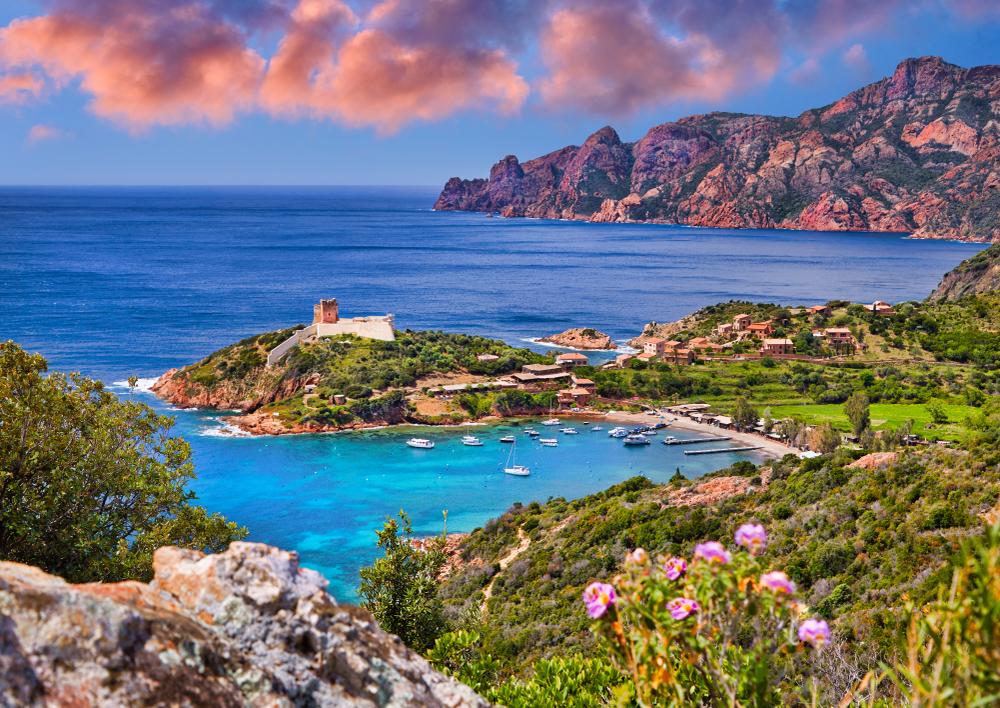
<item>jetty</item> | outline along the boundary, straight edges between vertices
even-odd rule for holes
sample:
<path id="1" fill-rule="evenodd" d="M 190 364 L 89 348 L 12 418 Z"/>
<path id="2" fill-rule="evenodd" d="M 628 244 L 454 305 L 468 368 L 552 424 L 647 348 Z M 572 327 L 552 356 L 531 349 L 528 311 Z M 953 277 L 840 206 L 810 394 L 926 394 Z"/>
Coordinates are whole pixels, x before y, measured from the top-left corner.
<path id="1" fill-rule="evenodd" d="M 731 440 L 733 438 L 731 437 L 715 437 L 694 439 L 674 440 L 664 440 L 661 442 L 665 445 L 683 445 L 703 443 L 725 441 Z"/>
<path id="2" fill-rule="evenodd" d="M 743 446 L 745 447 L 704 449 L 706 450 L 690 450 L 684 451 L 684 455 L 691 455 L 712 454 L 738 452 L 757 450 L 762 449 L 762 446 Z"/>

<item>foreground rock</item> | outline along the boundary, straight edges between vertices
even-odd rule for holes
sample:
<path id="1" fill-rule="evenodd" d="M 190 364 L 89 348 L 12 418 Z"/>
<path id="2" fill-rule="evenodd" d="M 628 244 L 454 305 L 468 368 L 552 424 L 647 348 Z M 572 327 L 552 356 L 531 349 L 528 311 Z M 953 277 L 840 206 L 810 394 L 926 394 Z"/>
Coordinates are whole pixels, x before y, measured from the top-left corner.
<path id="1" fill-rule="evenodd" d="M 539 342 L 549 343 L 564 347 L 585 350 L 613 350 L 617 348 L 608 335 L 591 328 L 575 328 L 552 336 L 541 338 Z"/>
<path id="2" fill-rule="evenodd" d="M 995 244 L 961 263 L 943 277 L 942 281 L 928 299 L 932 301 L 953 300 L 968 296 L 1000 290 L 1000 244 Z"/>
<path id="3" fill-rule="evenodd" d="M 327 581 L 315 571 L 299 568 L 296 555 L 263 544 L 234 542 L 226 553 L 207 556 L 196 551 L 167 547 L 159 549 L 154 556 L 155 579 L 151 584 L 136 583 L 72 585 L 39 569 L 14 563 L 0 563 L 0 706 L 88 707 L 175 706 L 226 708 L 384 707 L 486 708 L 490 705 L 469 688 L 433 670 L 425 659 L 406 648 L 396 637 L 382 632 L 365 610 L 339 604 L 325 592 Z"/>
<path id="4" fill-rule="evenodd" d="M 1000 223 L 994 218 L 1000 197 L 1000 66 L 958 67 L 934 56 L 903 60 L 892 76 L 855 91 L 829 106 L 809 110 L 794 118 L 726 113 L 696 115 L 653 127 L 638 142 L 623 142 L 611 127 L 602 128 L 584 142 L 523 163 L 510 154 L 493 167 L 488 180 L 450 179 L 439 196 L 434 209 L 496 212 L 513 217 L 583 219 L 598 222 L 651 222 L 725 228 L 787 228 L 838 231 L 864 230 L 914 233 L 916 237 L 987 241 L 1000 239 Z"/>

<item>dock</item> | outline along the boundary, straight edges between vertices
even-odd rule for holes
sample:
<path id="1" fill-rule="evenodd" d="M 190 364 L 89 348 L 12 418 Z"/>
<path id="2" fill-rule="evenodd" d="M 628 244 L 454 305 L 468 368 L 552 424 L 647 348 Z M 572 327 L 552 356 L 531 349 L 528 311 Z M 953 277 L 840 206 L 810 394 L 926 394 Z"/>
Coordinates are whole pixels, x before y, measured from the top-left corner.
<path id="1" fill-rule="evenodd" d="M 690 439 L 680 440 L 664 440 L 661 442 L 665 445 L 683 445 L 713 442 L 732 440 L 732 437 L 711 437 L 709 438 Z"/>
<path id="2" fill-rule="evenodd" d="M 725 453 L 749 451 L 762 449 L 762 446 L 747 446 L 743 447 L 709 449 L 701 450 L 694 450 L 684 451 L 684 455 L 693 455 L 710 454 Z"/>

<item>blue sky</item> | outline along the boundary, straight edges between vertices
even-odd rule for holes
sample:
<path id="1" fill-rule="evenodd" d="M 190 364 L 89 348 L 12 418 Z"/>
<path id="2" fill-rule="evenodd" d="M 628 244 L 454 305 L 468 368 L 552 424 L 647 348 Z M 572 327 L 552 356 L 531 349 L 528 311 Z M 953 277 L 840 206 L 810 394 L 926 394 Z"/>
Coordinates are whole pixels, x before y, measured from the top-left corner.
<path id="1" fill-rule="evenodd" d="M 162 98 L 162 86 L 141 114 L 128 108 L 94 108 L 102 71 L 122 72 L 97 64 L 108 59 L 81 59 L 41 40 L 25 50 L 13 32 L 0 34 L 0 76 L 28 72 L 47 82 L 45 90 L 0 104 L 0 183 L 8 185 L 297 184 L 442 185 L 450 176 L 485 177 L 493 163 L 508 153 L 525 160 L 582 140 L 605 124 L 613 125 L 624 140 L 637 140 L 653 125 L 712 110 L 791 115 L 834 101 L 850 91 L 892 73 L 899 61 L 911 56 L 936 55 L 964 67 L 1000 62 L 1000 14 L 984 4 L 917 3 L 868 18 L 837 19 L 836 11 L 851 11 L 851 0 L 829 0 L 826 14 L 816 13 L 784 35 L 758 42 L 747 25 L 748 46 L 730 52 L 732 34 L 698 40 L 699 58 L 675 84 L 670 61 L 687 62 L 693 37 L 702 31 L 688 19 L 663 13 L 653 0 L 634 0 L 629 24 L 603 31 L 596 0 L 555 5 L 526 18 L 524 4 L 508 3 L 517 31 L 495 28 L 503 13 L 443 31 L 439 19 L 432 32 L 399 8 L 409 0 L 387 0 L 389 19 L 373 19 L 370 5 L 349 7 L 356 15 L 330 31 L 331 48 L 371 26 L 393 39 L 394 47 L 428 47 L 428 62 L 484 62 L 455 79 L 479 90 L 486 78 L 505 72 L 502 87 L 484 88 L 482 96 L 456 98 L 454 90 L 427 85 L 418 77 L 420 96 L 391 76 L 378 78 L 406 96 L 381 88 L 363 97 L 365 78 L 340 91 L 351 96 L 318 96 L 310 87 L 265 109 L 244 103 L 228 118 L 200 117 L 186 117 L 213 97 L 197 94 L 192 110 L 183 96 Z M 216 2 L 205 17 L 246 32 L 246 45 L 261 66 L 270 66 L 293 21 L 279 18 L 266 27 L 215 7 L 240 2 Z M 37 3 L 7 0 L 0 11 L 0 26 L 9 27 L 19 18 L 41 19 L 61 12 Z M 187 60 L 169 52 L 184 51 L 175 24 L 152 40 L 165 42 L 167 63 Z M 785 13 L 789 3 L 765 4 L 766 0 L 714 0 L 720 8 L 746 13 L 746 2 Z M 564 19 L 592 18 L 594 23 L 570 25 L 574 34 L 553 40 L 553 18 L 562 7 Z M 704 69 L 705 48 L 728 55 L 723 63 Z M 649 43 L 635 50 L 629 37 L 650 28 Z M 281 0 L 245 0 L 244 7 L 269 2 L 296 11 Z M 80 1 L 63 0 L 63 11 L 72 14 Z M 427 12 L 426 4 L 464 0 L 412 0 Z M 409 68 L 433 76 L 436 64 Z M 158 9 L 172 2 L 148 3 Z M 116 0 L 99 0 L 113 9 Z"/>

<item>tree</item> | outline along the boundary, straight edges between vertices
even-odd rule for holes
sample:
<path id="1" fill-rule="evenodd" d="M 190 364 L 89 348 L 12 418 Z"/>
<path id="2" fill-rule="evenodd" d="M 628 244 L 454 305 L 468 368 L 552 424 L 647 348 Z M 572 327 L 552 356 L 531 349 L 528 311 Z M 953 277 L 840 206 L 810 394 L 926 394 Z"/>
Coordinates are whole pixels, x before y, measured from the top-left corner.
<path id="1" fill-rule="evenodd" d="M 854 436 L 860 436 L 863 431 L 869 427 L 870 422 L 869 399 L 867 395 L 863 392 L 857 392 L 850 397 L 844 404 L 844 412 L 850 423 Z"/>
<path id="2" fill-rule="evenodd" d="M 190 448 L 183 439 L 168 434 L 175 420 L 129 398 L 123 401 L 95 381 L 76 374 L 46 374 L 49 365 L 41 355 L 29 355 L 13 342 L 0 343 L 0 559 L 38 566 L 73 582 L 149 581 L 152 577 L 152 553 L 161 545 L 179 545 L 219 553 L 248 531 L 189 502 L 196 496 L 184 486 L 195 477 Z"/>
<path id="3" fill-rule="evenodd" d="M 757 423 L 759 416 L 757 409 L 749 405 L 745 399 L 741 398 L 737 398 L 735 402 L 734 409 L 731 416 L 733 423 L 737 425 L 740 429 L 746 429 L 751 427 Z"/>
<path id="4" fill-rule="evenodd" d="M 437 596 L 439 574 L 447 559 L 443 549 L 446 536 L 444 532 L 425 550 L 417 550 L 410 542 L 412 527 L 408 515 L 401 510 L 398 515 L 401 523 L 388 516 L 381 531 L 376 531 L 379 547 L 383 549 L 385 555 L 360 571 L 361 581 L 359 594 L 363 599 L 362 606 L 372 614 L 384 630 L 396 634 L 408 646 L 418 652 L 427 652 L 444 631 L 443 604 Z"/>
<path id="5" fill-rule="evenodd" d="M 826 454 L 833 453 L 842 442 L 840 433 L 831 426 L 830 423 L 825 423 L 813 430 L 810 440 L 812 449 L 821 453 Z"/>

